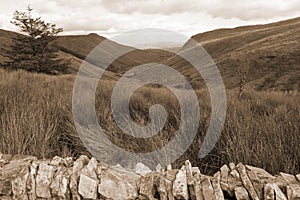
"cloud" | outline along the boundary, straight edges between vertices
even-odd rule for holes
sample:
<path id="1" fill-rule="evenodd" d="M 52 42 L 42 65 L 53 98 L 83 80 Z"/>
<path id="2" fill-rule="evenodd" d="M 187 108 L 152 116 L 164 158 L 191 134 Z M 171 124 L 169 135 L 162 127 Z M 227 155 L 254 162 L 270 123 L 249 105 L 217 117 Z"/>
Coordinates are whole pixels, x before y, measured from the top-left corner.
<path id="1" fill-rule="evenodd" d="M 11 19 L 14 10 L 25 10 L 27 5 L 30 4 L 37 15 L 41 16 L 45 21 L 57 24 L 58 27 L 63 27 L 65 31 L 64 34 L 83 33 L 95 32 L 100 34 L 109 35 L 114 35 L 120 32 L 129 31 L 142 28 L 157 28 L 173 30 L 190 36 L 197 33 L 218 28 L 231 27 L 261 23 L 266 23 L 298 16 L 300 16 L 300 5 L 299 0 L 273 0 L 272 2 L 263 0 L 209 0 L 132 0 L 128 1 L 112 0 L 68 0 L 54 0 L 50 1 L 38 0 L 27 0 L 21 1 L 15 0 L 11 0 L 1 6 L 0 10 L 1 16 L 0 21 L 3 27 L 13 30 L 16 30 L 9 22 Z"/>
<path id="2" fill-rule="evenodd" d="M 187 1 L 181 0 L 143 0 L 145 1 L 136 0 L 126 1 L 128 2 L 113 0 L 101 0 L 104 7 L 113 12 L 120 13 L 126 13 L 128 14 L 136 12 L 146 14 L 166 14 L 164 15 L 172 14 L 190 12 L 205 12 L 210 15 L 214 17 L 220 17 L 228 19 L 235 18 L 243 20 L 264 19 L 269 19 L 275 17 L 283 16 L 287 16 L 292 14 L 299 13 L 300 9 L 300 4 L 299 0 L 292 0 L 288 1 L 282 0 L 273 0 L 272 2 L 268 1 L 260 0 L 246 0 L 242 1 L 238 0 L 213 0 L 207 1 L 191 0 Z"/>

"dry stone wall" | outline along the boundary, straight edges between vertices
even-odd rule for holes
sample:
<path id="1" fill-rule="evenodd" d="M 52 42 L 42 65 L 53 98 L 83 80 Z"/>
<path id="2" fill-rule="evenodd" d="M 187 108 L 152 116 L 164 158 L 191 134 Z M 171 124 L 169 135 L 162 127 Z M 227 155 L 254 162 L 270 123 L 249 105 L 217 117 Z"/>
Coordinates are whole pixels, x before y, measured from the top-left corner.
<path id="1" fill-rule="evenodd" d="M 169 200 L 221 200 L 226 199 L 249 200 L 260 200 L 258 199 L 275 200 L 300 200 L 300 175 L 293 175 L 282 173 L 278 175 L 274 176 L 262 169 L 240 163 L 236 165 L 232 163 L 222 166 L 219 171 L 212 176 L 203 175 L 198 167 L 192 167 L 190 162 L 186 161 L 184 165 L 179 169 L 173 169 L 169 165 L 166 169 L 158 165 L 156 170 L 152 171 L 146 166 L 141 163 L 137 164 L 134 171 L 127 170 L 118 165 L 114 166 L 109 166 L 103 163 L 99 163 L 94 157 L 90 159 L 86 156 L 82 155 L 78 159 L 55 157 L 50 160 L 39 160 L 34 156 L 17 155 L 13 157 L 9 155 L 0 154 L 0 199 L 4 200 L 9 199 L 31 200 L 36 199 L 109 199 L 117 200 L 136 199 L 154 200 L 156 199 Z"/>

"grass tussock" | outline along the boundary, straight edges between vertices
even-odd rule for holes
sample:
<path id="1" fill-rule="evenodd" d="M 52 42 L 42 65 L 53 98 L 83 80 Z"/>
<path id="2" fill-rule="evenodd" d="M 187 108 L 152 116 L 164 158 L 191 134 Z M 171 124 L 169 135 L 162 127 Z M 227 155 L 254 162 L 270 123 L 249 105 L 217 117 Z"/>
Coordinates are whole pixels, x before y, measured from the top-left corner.
<path id="1" fill-rule="evenodd" d="M 204 159 L 197 159 L 198 148 L 206 133 L 210 115 L 210 105 L 209 96 L 205 90 L 198 90 L 197 95 L 200 100 L 200 120 L 197 136 L 188 150 L 173 164 L 177 165 L 185 159 L 189 159 L 206 173 L 212 173 L 223 164 L 231 162 L 240 162 L 264 168 L 273 173 L 281 171 L 292 173 L 299 173 L 300 165 L 300 133 L 300 97 L 299 93 L 288 94 L 280 92 L 264 92 L 246 91 L 241 99 L 237 99 L 238 91 L 233 90 L 227 91 L 227 115 L 225 125 L 221 136 L 215 147 Z M 23 71 L 9 72 L 0 69 L 0 152 L 14 154 L 29 154 L 44 158 L 51 157 L 55 155 L 66 156 L 76 156 L 80 154 L 88 154 L 77 134 L 72 117 L 72 90 L 75 77 L 71 75 L 52 76 L 39 74 L 33 74 Z M 145 152 L 161 148 L 173 137 L 172 133 L 180 126 L 180 106 L 175 96 L 167 88 L 142 87 L 135 92 L 130 101 L 130 115 L 137 124 L 146 125 L 149 121 L 149 109 L 151 105 L 159 103 L 164 106 L 169 115 L 164 127 L 159 133 L 148 140 L 135 138 L 122 133 L 116 124 L 111 114 L 110 99 L 111 92 L 114 85 L 113 81 L 105 80 L 100 83 L 96 97 L 96 107 L 99 123 L 105 130 L 110 139 L 121 147 L 137 152 Z M 193 123 L 193 115 L 186 119 L 187 123 Z"/>

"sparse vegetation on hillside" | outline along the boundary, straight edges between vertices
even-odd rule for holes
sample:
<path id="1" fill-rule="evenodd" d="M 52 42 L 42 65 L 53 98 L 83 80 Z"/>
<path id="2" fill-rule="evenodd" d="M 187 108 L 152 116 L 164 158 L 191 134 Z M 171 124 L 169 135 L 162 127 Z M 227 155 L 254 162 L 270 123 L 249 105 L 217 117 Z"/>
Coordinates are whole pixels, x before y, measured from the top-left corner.
<path id="1" fill-rule="evenodd" d="M 190 149 L 174 164 L 178 166 L 181 161 L 189 159 L 204 172 L 211 173 L 223 164 L 230 162 L 241 162 L 264 168 L 273 173 L 281 171 L 292 173 L 299 173 L 300 157 L 299 135 L 300 129 L 300 99 L 299 93 L 288 94 L 281 92 L 257 92 L 250 90 L 245 91 L 238 101 L 238 90 L 228 90 L 228 106 L 226 122 L 220 139 L 211 153 L 202 160 L 196 159 L 199 144 L 196 140 Z M 8 72 L 0 69 L 0 152 L 14 154 L 28 154 L 35 155 L 41 158 L 57 155 L 65 156 L 83 154 L 88 154 L 78 137 L 73 123 L 71 109 L 71 99 L 74 79 L 73 75 L 50 76 L 42 74 L 33 74 L 23 71 Z M 164 98 L 165 105 L 171 116 L 160 138 L 153 139 L 151 143 L 137 143 L 141 141 L 126 142 L 126 145 L 135 150 L 145 150 L 159 147 L 163 144 L 178 125 L 180 117 L 177 111 L 178 107 L 174 96 L 167 92 L 165 88 L 141 88 L 139 93 L 135 94 L 131 102 L 131 114 L 138 123 L 146 123 L 147 119 L 149 106 L 160 101 Z M 96 103 L 99 122 L 107 131 L 111 139 L 123 146 L 122 139 L 113 135 L 120 131 L 112 121 L 111 111 L 106 105 L 110 103 L 109 92 L 113 86 L 113 81 L 107 80 L 102 82 L 106 87 L 100 91 Z M 199 142 L 204 137 L 209 119 L 210 111 L 209 99 L 205 90 L 198 90 L 197 93 L 200 99 L 201 117 L 198 134 Z"/>

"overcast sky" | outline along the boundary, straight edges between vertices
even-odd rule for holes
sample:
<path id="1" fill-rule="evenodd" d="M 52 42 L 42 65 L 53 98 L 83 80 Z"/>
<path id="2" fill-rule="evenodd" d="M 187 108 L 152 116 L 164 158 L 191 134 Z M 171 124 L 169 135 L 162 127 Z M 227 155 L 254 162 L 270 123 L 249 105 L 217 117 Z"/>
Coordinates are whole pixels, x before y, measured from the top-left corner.
<path id="1" fill-rule="evenodd" d="M 0 11 L 0 28 L 4 29 L 18 31 L 15 27 L 9 23 L 15 10 L 25 10 L 29 3 L 36 14 L 41 16 L 46 21 L 56 23 L 58 27 L 64 28 L 64 34 L 86 34 L 92 32 L 109 38 L 120 33 L 136 29 L 147 28 L 156 28 L 167 29 L 175 31 L 190 37 L 195 34 L 213 29 L 227 27 L 233 27 L 252 24 L 266 23 L 300 16 L 300 0 L 274 0 L 270 1 L 262 0 L 52 0 L 1 0 Z"/>

